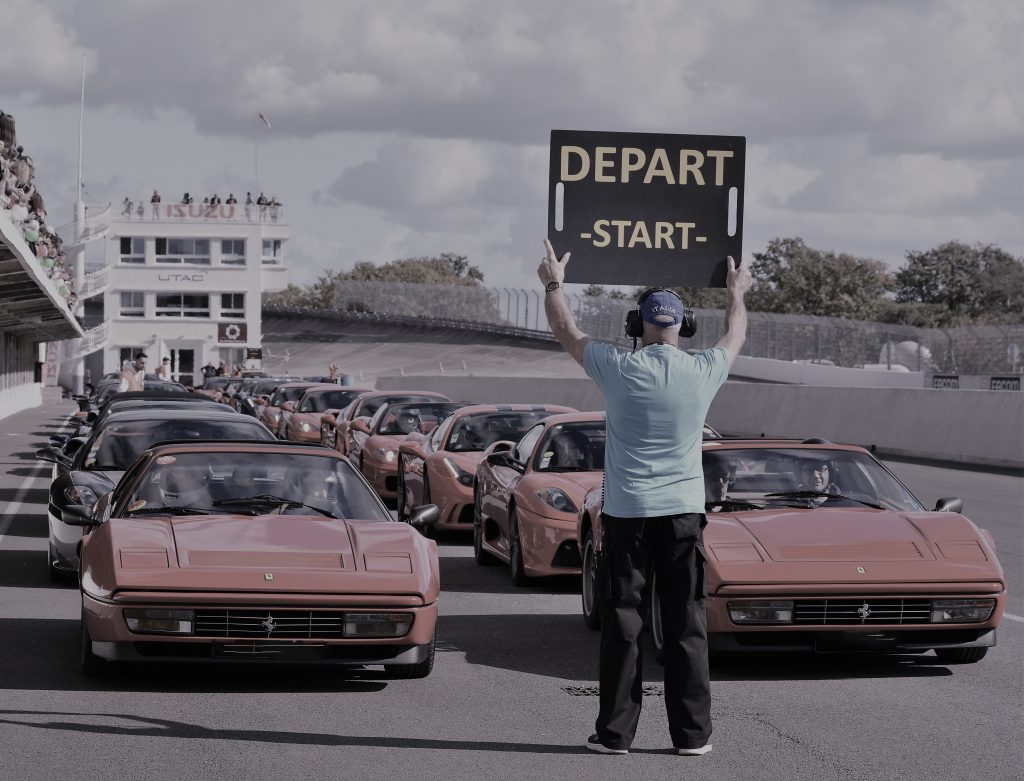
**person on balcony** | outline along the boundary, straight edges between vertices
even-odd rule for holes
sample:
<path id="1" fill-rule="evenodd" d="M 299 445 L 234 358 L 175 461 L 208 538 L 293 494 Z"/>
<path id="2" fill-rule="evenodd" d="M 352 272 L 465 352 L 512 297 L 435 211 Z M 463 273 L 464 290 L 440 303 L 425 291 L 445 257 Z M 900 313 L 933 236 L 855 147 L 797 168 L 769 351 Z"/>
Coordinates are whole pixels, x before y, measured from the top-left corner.
<path id="1" fill-rule="evenodd" d="M 150 200 L 151 206 L 151 215 L 152 219 L 158 219 L 159 205 L 161 202 L 161 198 L 157 190 L 154 190 Z"/>

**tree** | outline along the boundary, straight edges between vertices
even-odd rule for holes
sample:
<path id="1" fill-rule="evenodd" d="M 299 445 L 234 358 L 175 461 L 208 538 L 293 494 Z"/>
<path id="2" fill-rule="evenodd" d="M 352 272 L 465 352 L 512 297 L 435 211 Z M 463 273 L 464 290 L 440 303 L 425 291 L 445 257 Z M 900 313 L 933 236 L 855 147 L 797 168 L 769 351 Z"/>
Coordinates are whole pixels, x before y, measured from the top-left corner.
<path id="1" fill-rule="evenodd" d="M 814 249 L 807 246 L 801 238 L 778 238 L 770 241 L 764 252 L 755 253 L 751 268 L 754 284 L 748 298 L 749 309 L 757 311 L 839 317 L 849 319 L 872 320 L 883 310 L 886 293 L 892 289 L 893 279 L 882 261 Z"/>
<path id="2" fill-rule="evenodd" d="M 972 247 L 961 242 L 951 241 L 925 252 L 907 251 L 905 264 L 896 274 L 896 300 L 901 303 L 929 305 L 942 313 L 941 325 L 955 325 L 969 322 L 982 323 L 1020 323 L 1024 318 L 1024 262 L 995 246 L 978 244 Z"/>
<path id="3" fill-rule="evenodd" d="M 331 278 L 339 280 L 401 282 L 425 284 L 450 284 L 480 286 L 485 277 L 478 267 L 470 264 L 466 256 L 450 253 L 443 253 L 439 256 L 411 258 L 395 260 L 381 266 L 365 261 L 357 262 L 350 272 L 335 272 Z"/>
<path id="4" fill-rule="evenodd" d="M 582 295 L 586 297 L 606 297 L 615 300 L 620 300 L 628 297 L 626 293 L 620 290 L 616 289 L 609 291 L 601 285 L 595 284 L 590 284 L 582 291 Z"/>

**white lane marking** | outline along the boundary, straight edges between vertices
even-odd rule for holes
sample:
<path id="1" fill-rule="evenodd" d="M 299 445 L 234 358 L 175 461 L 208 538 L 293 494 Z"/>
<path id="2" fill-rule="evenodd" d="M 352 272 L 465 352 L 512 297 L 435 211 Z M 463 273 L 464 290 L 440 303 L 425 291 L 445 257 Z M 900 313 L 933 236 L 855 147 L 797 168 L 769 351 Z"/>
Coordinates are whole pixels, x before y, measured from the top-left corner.
<path id="1" fill-rule="evenodd" d="M 1024 617 L 1004 612 L 1003 617 L 1012 621 L 1020 623 L 1024 623 Z"/>
<path id="2" fill-rule="evenodd" d="M 22 505 L 31 485 L 37 480 L 44 476 L 45 470 L 50 465 L 46 462 L 41 462 L 34 467 L 34 473 L 25 478 L 19 487 L 12 501 L 4 510 L 4 516 L 0 523 L 0 546 L 9 528 Z"/>

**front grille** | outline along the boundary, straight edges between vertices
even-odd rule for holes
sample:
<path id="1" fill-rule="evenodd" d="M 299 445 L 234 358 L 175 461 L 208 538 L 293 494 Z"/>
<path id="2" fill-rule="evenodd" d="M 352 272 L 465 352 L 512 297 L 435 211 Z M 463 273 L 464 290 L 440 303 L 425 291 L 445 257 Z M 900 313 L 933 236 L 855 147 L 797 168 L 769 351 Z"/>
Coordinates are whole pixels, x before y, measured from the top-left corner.
<path id="1" fill-rule="evenodd" d="M 798 601 L 794 603 L 793 624 L 816 625 L 872 625 L 929 624 L 931 615 L 931 601 L 924 599 L 875 598 L 850 599 L 837 599 Z"/>
<path id="2" fill-rule="evenodd" d="M 295 610 L 207 610 L 195 610 L 194 636 L 203 637 L 329 639 L 342 637 L 343 613 Z"/>
<path id="3" fill-rule="evenodd" d="M 577 569 L 583 566 L 577 542 L 574 540 L 566 540 L 561 543 L 556 552 L 551 563 L 552 567 L 570 568 Z"/>
<path id="4" fill-rule="evenodd" d="M 471 525 L 474 520 L 474 507 L 471 503 L 463 506 L 457 519 L 457 523 L 467 525 Z"/>

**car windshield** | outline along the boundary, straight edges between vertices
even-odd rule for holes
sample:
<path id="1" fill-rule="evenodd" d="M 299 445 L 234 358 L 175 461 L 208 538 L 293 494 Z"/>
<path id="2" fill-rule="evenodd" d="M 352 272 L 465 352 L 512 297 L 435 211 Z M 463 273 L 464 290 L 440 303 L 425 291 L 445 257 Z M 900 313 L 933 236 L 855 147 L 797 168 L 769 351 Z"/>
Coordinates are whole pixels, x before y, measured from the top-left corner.
<path id="1" fill-rule="evenodd" d="M 552 426 L 545 436 L 544 445 L 540 448 L 537 466 L 538 471 L 603 471 L 606 436 L 605 421 L 569 423 Z"/>
<path id="2" fill-rule="evenodd" d="M 210 390 L 221 389 L 230 382 L 232 378 L 220 376 L 222 377 L 212 377 L 205 380 L 202 386 L 204 390 Z"/>
<path id="3" fill-rule="evenodd" d="M 280 407 L 285 401 L 297 401 L 305 393 L 309 386 L 298 386 L 282 387 L 277 389 L 269 402 L 269 406 Z"/>
<path id="4" fill-rule="evenodd" d="M 232 439 L 270 441 L 275 439 L 266 428 L 252 419 L 234 415 L 234 419 L 180 419 L 166 420 L 154 419 L 123 421 L 113 421 L 98 432 L 90 444 L 84 465 L 86 470 L 124 470 L 140 455 L 157 442 L 176 440 L 217 440 Z"/>
<path id="5" fill-rule="evenodd" d="M 464 416 L 454 423 L 447 445 L 447 450 L 453 452 L 470 452 L 481 451 L 498 441 L 518 441 L 529 427 L 553 414 L 542 411 L 506 411 L 504 412 L 484 412 Z"/>
<path id="6" fill-rule="evenodd" d="M 358 395 L 358 391 L 335 390 L 331 390 L 310 395 L 302 405 L 302 411 L 323 413 L 330 409 L 340 409 L 345 407 Z"/>
<path id="7" fill-rule="evenodd" d="M 306 515 L 375 521 L 391 521 L 391 516 L 347 461 L 333 456 L 298 452 L 212 452 L 206 451 L 159 456 L 141 477 L 136 489 L 119 506 L 120 515 L 157 514 L 162 511 L 178 514 L 209 513 Z"/>
<path id="8" fill-rule="evenodd" d="M 375 417 L 375 432 L 382 435 L 405 435 L 416 432 L 426 434 L 431 432 L 452 413 L 465 405 L 452 402 L 435 402 L 431 403 L 395 404 L 382 409 Z"/>
<path id="9" fill-rule="evenodd" d="M 361 401 L 358 409 L 353 417 L 372 417 L 385 405 L 400 403 L 409 403 L 418 402 L 437 401 L 436 397 L 428 397 L 413 395 L 395 395 L 393 396 L 380 396 L 368 398 Z M 370 423 L 371 427 L 374 425 L 375 421 L 371 420 Z"/>
<path id="10" fill-rule="evenodd" d="M 851 450 L 800 448 L 717 449 L 708 446 L 702 455 L 707 503 L 728 510 L 748 510 L 782 506 L 805 507 L 842 507 L 875 506 L 886 509 L 913 512 L 924 511 L 923 506 L 885 467 L 866 453 Z"/>

